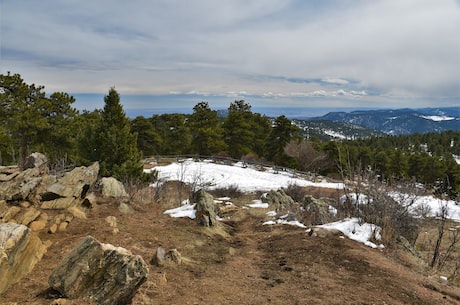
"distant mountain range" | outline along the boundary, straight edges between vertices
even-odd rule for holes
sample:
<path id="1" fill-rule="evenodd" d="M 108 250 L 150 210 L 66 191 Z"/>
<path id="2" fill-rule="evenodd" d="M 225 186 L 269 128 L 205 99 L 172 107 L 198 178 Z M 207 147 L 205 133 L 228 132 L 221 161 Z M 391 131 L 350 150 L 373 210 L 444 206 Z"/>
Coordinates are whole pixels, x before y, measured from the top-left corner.
<path id="1" fill-rule="evenodd" d="M 311 118 L 307 120 L 292 120 L 307 134 L 314 134 L 321 138 L 326 137 L 340 139 L 349 139 L 367 137 L 381 134 L 398 135 L 419 133 L 440 132 L 450 130 L 460 131 L 460 107 L 446 107 L 444 108 L 399 109 L 383 110 L 370 110 L 346 112 L 330 112 L 323 116 Z"/>

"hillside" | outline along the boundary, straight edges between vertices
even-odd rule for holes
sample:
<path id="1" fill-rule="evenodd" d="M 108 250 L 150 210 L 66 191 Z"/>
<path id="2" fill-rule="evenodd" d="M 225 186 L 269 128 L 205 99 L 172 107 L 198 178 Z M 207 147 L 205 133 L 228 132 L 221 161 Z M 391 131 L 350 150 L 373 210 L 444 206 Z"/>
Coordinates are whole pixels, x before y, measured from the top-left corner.
<path id="1" fill-rule="evenodd" d="M 181 264 L 171 262 L 161 267 L 150 263 L 148 278 L 133 299 L 133 304 L 424 304 L 460 304 L 460 290 L 444 281 L 428 270 L 423 262 L 398 248 L 373 249 L 343 236 L 340 232 L 314 228 L 314 234 L 302 227 L 282 224 L 266 224 L 271 217 L 266 208 L 249 205 L 259 198 L 262 191 L 295 181 L 307 193 L 316 198 L 324 197 L 336 201 L 340 194 L 339 184 L 323 181 L 307 181 L 300 177 L 292 178 L 289 173 L 276 173 L 266 169 L 259 170 L 257 176 L 253 169 L 236 166 L 228 166 L 205 163 L 187 164 L 183 162 L 162 167 L 160 178 L 164 183 L 155 190 L 151 188 L 130 190 L 129 209 L 123 208 L 118 199 L 100 199 L 94 206 L 84 208 L 85 217 L 75 217 L 65 230 L 50 234 L 48 230 L 39 231 L 38 235 L 48 246 L 48 250 L 32 272 L 0 296 L 0 305 L 24 304 L 38 305 L 61 304 L 72 305 L 95 304 L 86 299 L 66 300 L 50 289 L 47 280 L 53 269 L 84 236 L 91 235 L 100 241 L 122 247 L 150 262 L 157 248 L 177 249 L 181 255 Z M 178 207 L 183 198 L 178 191 L 181 186 L 185 195 L 189 187 L 167 179 L 177 174 L 183 170 L 181 177 L 190 177 L 206 185 L 215 198 L 229 196 L 222 201 L 232 202 L 221 209 L 221 221 L 214 227 L 202 227 L 194 220 L 187 218 L 174 218 L 163 213 L 167 210 Z M 230 193 L 231 188 L 219 189 L 223 185 L 232 186 L 236 180 L 248 187 L 243 194 Z M 104 220 L 113 215 L 117 221 L 118 233 Z M 69 212 L 60 210 L 47 210 L 48 218 L 53 219 L 59 214 Z M 271 185 L 264 185 L 269 178 Z"/>
<path id="2" fill-rule="evenodd" d="M 292 122 L 301 129 L 302 135 L 307 139 L 316 138 L 322 141 L 337 140 L 350 140 L 381 136 L 385 133 L 376 130 L 364 127 L 363 126 L 346 122 L 339 122 L 328 120 L 301 120 L 293 119 Z"/>
<path id="3" fill-rule="evenodd" d="M 34 271 L 0 297 L 1 304 L 53 304 L 52 299 L 58 297 L 48 290 L 47 277 L 63 256 L 70 251 L 83 236 L 90 234 L 101 241 L 124 247 L 149 260 L 158 246 L 178 249 L 182 255 L 183 264 L 163 267 L 151 265 L 149 277 L 133 300 L 133 304 L 360 304 L 460 304 L 460 292 L 435 279 L 431 279 L 411 270 L 410 260 L 404 266 L 395 261 L 390 252 L 376 250 L 336 235 L 321 237 L 310 237 L 304 229 L 283 225 L 263 226 L 264 217 L 254 210 L 242 210 L 230 220 L 223 221 L 217 229 L 201 228 L 196 222 L 189 219 L 174 219 L 162 214 L 161 206 L 155 204 L 139 207 L 131 214 L 120 213 L 116 202 L 97 205 L 93 210 L 87 212 L 87 219 L 73 220 L 67 231 L 51 235 L 45 232 L 40 234 L 41 238 L 53 244 Z M 115 235 L 102 220 L 108 216 L 117 216 L 120 232 Z M 66 305 L 77 305 L 90 304 L 89 300 L 69 300 Z"/>
<path id="4" fill-rule="evenodd" d="M 371 129 L 377 130 L 386 134 L 395 135 L 435 132 L 440 132 L 450 130 L 460 130 L 460 116 L 459 107 L 452 107 L 448 108 L 433 108 L 411 109 L 375 110 L 344 112 L 331 112 L 323 116 L 310 119 L 315 121 L 320 120 L 324 120 L 336 122 L 349 123 L 362 126 Z"/>

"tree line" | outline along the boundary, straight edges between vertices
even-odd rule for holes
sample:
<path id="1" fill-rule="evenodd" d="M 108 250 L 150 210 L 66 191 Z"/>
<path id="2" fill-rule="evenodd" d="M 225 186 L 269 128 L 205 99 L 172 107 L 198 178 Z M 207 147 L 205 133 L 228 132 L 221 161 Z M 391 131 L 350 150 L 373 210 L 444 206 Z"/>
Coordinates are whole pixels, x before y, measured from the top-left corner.
<path id="1" fill-rule="evenodd" d="M 180 155 L 189 154 L 207 156 L 217 155 L 246 160 L 269 162 L 278 165 L 321 174 L 336 174 L 344 170 L 371 170 L 376 172 L 382 180 L 389 181 L 413 179 L 436 188 L 450 196 L 457 196 L 460 192 L 460 165 L 454 160 L 453 155 L 460 155 L 460 132 L 433 133 L 420 135 L 375 137 L 363 140 L 322 142 L 303 138 L 299 129 L 285 116 L 272 118 L 253 112 L 250 104 L 243 100 L 234 101 L 228 106 L 227 116 L 222 117 L 204 101 L 196 103 L 191 114 L 171 113 L 131 119 L 125 115 L 117 89 L 111 88 L 105 97 L 103 109 L 77 111 L 73 106 L 75 99 L 67 93 L 57 92 L 47 95 L 43 87 L 25 83 L 19 74 L 8 73 L 0 77 L 0 165 L 15 164 L 22 165 L 29 152 L 38 151 L 45 153 L 56 167 L 61 164 L 86 165 L 95 161 L 100 161 L 102 176 L 112 175 L 120 179 L 134 178 L 139 179 L 151 179 L 142 173 L 142 157 L 158 155 Z"/>

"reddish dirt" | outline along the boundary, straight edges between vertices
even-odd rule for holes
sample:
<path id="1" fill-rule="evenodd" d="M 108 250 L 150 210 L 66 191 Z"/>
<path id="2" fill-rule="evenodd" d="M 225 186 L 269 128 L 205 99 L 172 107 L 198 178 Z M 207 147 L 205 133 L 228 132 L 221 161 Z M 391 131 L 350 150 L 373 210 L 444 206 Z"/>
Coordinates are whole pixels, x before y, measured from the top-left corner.
<path id="1" fill-rule="evenodd" d="M 59 296 L 49 289 L 47 279 L 53 269 L 64 256 L 86 235 L 92 235 L 100 241 L 124 247 L 141 256 L 148 263 L 159 245 L 167 249 L 176 248 L 184 257 L 181 265 L 170 264 L 164 267 L 149 265 L 150 273 L 147 282 L 142 285 L 133 300 L 133 304 L 332 304 L 427 304 L 460 304 L 460 290 L 429 278 L 395 261 L 389 253 L 369 248 L 348 239 L 335 235 L 327 237 L 311 237 L 303 229 L 284 225 L 264 226 L 262 218 L 242 209 L 235 214 L 234 220 L 223 221 L 214 229 L 200 227 L 195 221 L 188 219 L 174 219 L 162 214 L 159 205 L 140 206 L 131 214 L 120 213 L 114 203 L 100 205 L 87 212 L 87 219 L 74 219 L 66 231 L 53 234 L 40 232 L 41 239 L 52 243 L 47 252 L 32 272 L 0 296 L 0 304 L 52 304 Z M 120 231 L 114 235 L 104 220 L 106 216 L 116 216 Z M 89 300 L 67 300 L 66 305 L 92 304 Z"/>

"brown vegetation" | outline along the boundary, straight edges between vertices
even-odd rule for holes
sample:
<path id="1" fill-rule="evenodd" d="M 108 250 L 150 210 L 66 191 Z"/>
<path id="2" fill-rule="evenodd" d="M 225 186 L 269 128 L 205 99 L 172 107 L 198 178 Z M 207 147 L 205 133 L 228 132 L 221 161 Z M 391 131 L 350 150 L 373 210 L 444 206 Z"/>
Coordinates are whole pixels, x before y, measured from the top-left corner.
<path id="1" fill-rule="evenodd" d="M 428 277 L 425 266 L 422 262 L 399 250 L 375 250 L 336 235 L 321 237 L 309 236 L 304 229 L 288 226 L 263 226 L 265 213 L 260 210 L 246 209 L 235 209 L 229 214 L 230 218 L 220 222 L 216 228 L 203 228 L 191 219 L 175 219 L 163 214 L 164 206 L 162 202 L 151 204 L 137 204 L 131 213 L 120 212 L 117 201 L 101 203 L 86 211 L 86 218 L 75 218 L 65 231 L 50 234 L 45 231 L 39 233 L 40 239 L 51 244 L 47 252 L 32 272 L 3 294 L 0 298 L 0 304 L 51 304 L 60 296 L 49 290 L 47 279 L 60 260 L 86 235 L 91 235 L 102 242 L 124 247 L 148 261 L 153 257 L 157 248 L 176 249 L 182 254 L 182 262 L 178 265 L 170 264 L 163 267 L 151 265 L 147 282 L 143 284 L 134 299 L 132 304 L 389 304 L 460 304 L 460 291 L 435 277 Z M 116 217 L 118 232 L 114 232 L 104 219 L 110 216 Z M 91 304 L 89 300 L 67 300 L 67 305 Z M 164 189 L 164 198 L 177 192 L 173 185 Z M 247 197 L 241 197 L 236 202 L 240 204 L 251 199 Z M 176 204 L 174 199 L 168 205 Z"/>

